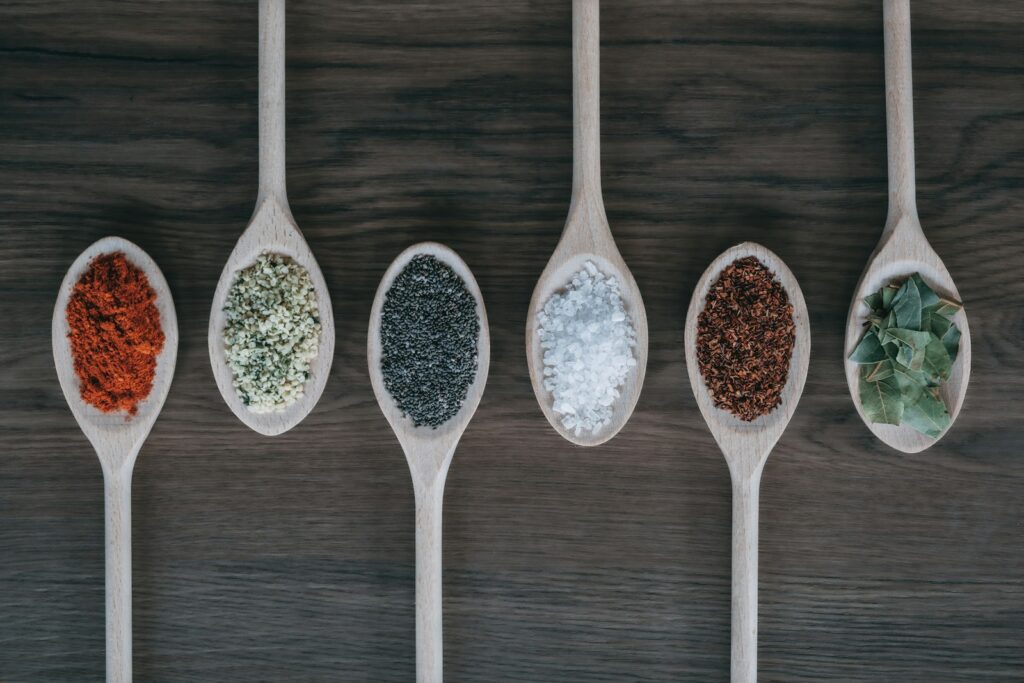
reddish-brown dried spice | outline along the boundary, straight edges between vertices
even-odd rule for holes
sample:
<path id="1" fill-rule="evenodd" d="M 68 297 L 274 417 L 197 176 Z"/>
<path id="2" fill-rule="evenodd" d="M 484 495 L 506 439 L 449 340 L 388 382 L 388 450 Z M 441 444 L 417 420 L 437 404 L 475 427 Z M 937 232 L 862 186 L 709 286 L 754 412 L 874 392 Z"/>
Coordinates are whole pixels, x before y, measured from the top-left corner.
<path id="1" fill-rule="evenodd" d="M 728 410 L 744 421 L 752 421 L 777 407 L 786 383 L 795 337 L 792 305 L 785 290 L 767 267 L 754 257 L 746 257 L 735 261 L 723 270 L 707 295 L 704 308 L 698 317 L 696 353 L 700 371 L 717 407 Z"/>
<path id="2" fill-rule="evenodd" d="M 75 286 L 66 309 L 74 368 L 79 380 L 82 399 L 104 412 L 124 411 L 133 415 L 137 412 L 138 404 L 150 394 L 155 375 L 157 358 L 164 346 L 165 339 L 156 305 L 156 295 L 143 271 L 128 261 L 122 252 L 99 255 L 90 264 Z"/>

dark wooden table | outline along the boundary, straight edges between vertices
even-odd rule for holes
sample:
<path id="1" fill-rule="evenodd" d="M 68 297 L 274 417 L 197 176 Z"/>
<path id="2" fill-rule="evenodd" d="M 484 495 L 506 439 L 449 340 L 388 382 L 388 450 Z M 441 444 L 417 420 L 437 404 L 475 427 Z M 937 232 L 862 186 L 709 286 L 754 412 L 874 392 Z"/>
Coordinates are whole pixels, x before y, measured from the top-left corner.
<path id="1" fill-rule="evenodd" d="M 219 397 L 210 371 L 205 333 L 215 282 L 254 205 L 257 167 L 257 17 L 253 2 L 23 2 L 0 8 L 0 682 L 102 680 L 104 638 L 102 479 L 98 462 L 66 407 L 52 365 L 49 326 L 58 283 L 76 255 L 98 237 L 117 233 L 142 245 L 161 265 L 175 296 L 181 333 L 177 375 L 163 413 L 138 460 L 134 482 L 134 664 L 138 681 L 412 681 L 414 672 L 413 499 L 405 460 L 371 394 L 365 359 L 366 326 L 373 293 L 390 259 L 415 240 L 438 239 L 458 250 L 476 273 L 488 306 L 493 342 L 490 384 L 450 470 L 445 509 L 445 666 L 450 681 L 725 681 L 729 665 L 730 491 L 727 469 L 690 395 L 681 346 L 684 309 L 702 269 L 726 246 L 751 238 L 778 252 L 800 279 L 810 310 L 814 348 L 805 397 L 765 470 L 761 497 L 760 664 L 762 680 L 1024 681 L 1024 276 L 1024 7 L 1018 2 L 918 1 L 913 14 L 919 197 L 922 224 L 964 295 L 973 330 L 974 370 L 964 410 L 948 437 L 924 454 L 901 455 L 874 439 L 855 413 L 842 372 L 842 337 L 850 294 L 880 234 L 887 209 L 881 11 L 879 2 L 605 2 L 602 31 L 604 195 L 612 228 L 644 294 L 651 326 L 650 364 L 638 410 L 620 436 L 600 449 L 580 450 L 557 437 L 535 403 L 526 370 L 523 335 L 530 292 L 558 238 L 567 210 L 571 169 L 570 9 L 567 1 L 374 2 L 294 1 L 288 9 L 288 170 L 291 205 L 331 288 L 339 334 L 332 378 L 316 411 L 287 436 L 265 439 L 242 427 Z"/>

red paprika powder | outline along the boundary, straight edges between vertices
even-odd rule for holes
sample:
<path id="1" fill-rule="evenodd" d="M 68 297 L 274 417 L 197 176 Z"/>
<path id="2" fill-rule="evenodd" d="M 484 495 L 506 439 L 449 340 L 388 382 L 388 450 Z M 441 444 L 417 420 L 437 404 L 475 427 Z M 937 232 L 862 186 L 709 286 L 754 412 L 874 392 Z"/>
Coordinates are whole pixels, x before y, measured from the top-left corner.
<path id="1" fill-rule="evenodd" d="M 74 369 L 78 377 L 82 399 L 104 412 L 124 411 L 131 415 L 136 414 L 139 403 L 149 395 L 155 375 L 157 358 L 163 348 L 165 339 L 156 305 L 156 294 L 143 271 L 128 261 L 122 251 L 98 256 L 94 259 L 76 284 L 66 310 Z"/>

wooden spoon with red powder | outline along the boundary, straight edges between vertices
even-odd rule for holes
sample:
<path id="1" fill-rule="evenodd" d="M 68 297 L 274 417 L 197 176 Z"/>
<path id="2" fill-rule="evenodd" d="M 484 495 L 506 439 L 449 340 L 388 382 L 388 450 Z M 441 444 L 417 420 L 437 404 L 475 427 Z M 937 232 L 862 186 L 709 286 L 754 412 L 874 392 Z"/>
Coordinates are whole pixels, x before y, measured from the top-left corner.
<path id="1" fill-rule="evenodd" d="M 63 393 L 78 423 L 96 451 L 104 473 L 106 532 L 106 653 L 107 681 L 127 683 L 132 679 L 131 594 L 131 480 L 135 460 L 165 401 L 175 369 L 178 335 L 175 311 L 168 285 L 153 260 L 135 244 L 118 237 L 106 237 L 87 248 L 69 268 L 58 294 L 52 322 L 52 344 L 56 369 Z"/>

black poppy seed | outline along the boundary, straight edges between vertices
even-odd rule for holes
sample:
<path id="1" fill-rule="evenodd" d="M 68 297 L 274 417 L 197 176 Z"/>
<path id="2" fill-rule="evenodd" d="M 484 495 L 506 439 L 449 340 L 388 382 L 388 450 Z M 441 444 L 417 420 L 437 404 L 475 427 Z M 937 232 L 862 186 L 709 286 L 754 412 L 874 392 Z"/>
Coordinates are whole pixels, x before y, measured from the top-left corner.
<path id="1" fill-rule="evenodd" d="M 477 372 L 477 347 L 480 329 L 475 300 L 460 276 L 444 263 L 431 255 L 418 255 L 411 259 L 395 279 L 385 296 L 381 317 L 382 371 L 385 386 L 403 413 L 412 419 L 415 426 L 440 427 L 460 410 Z"/>

